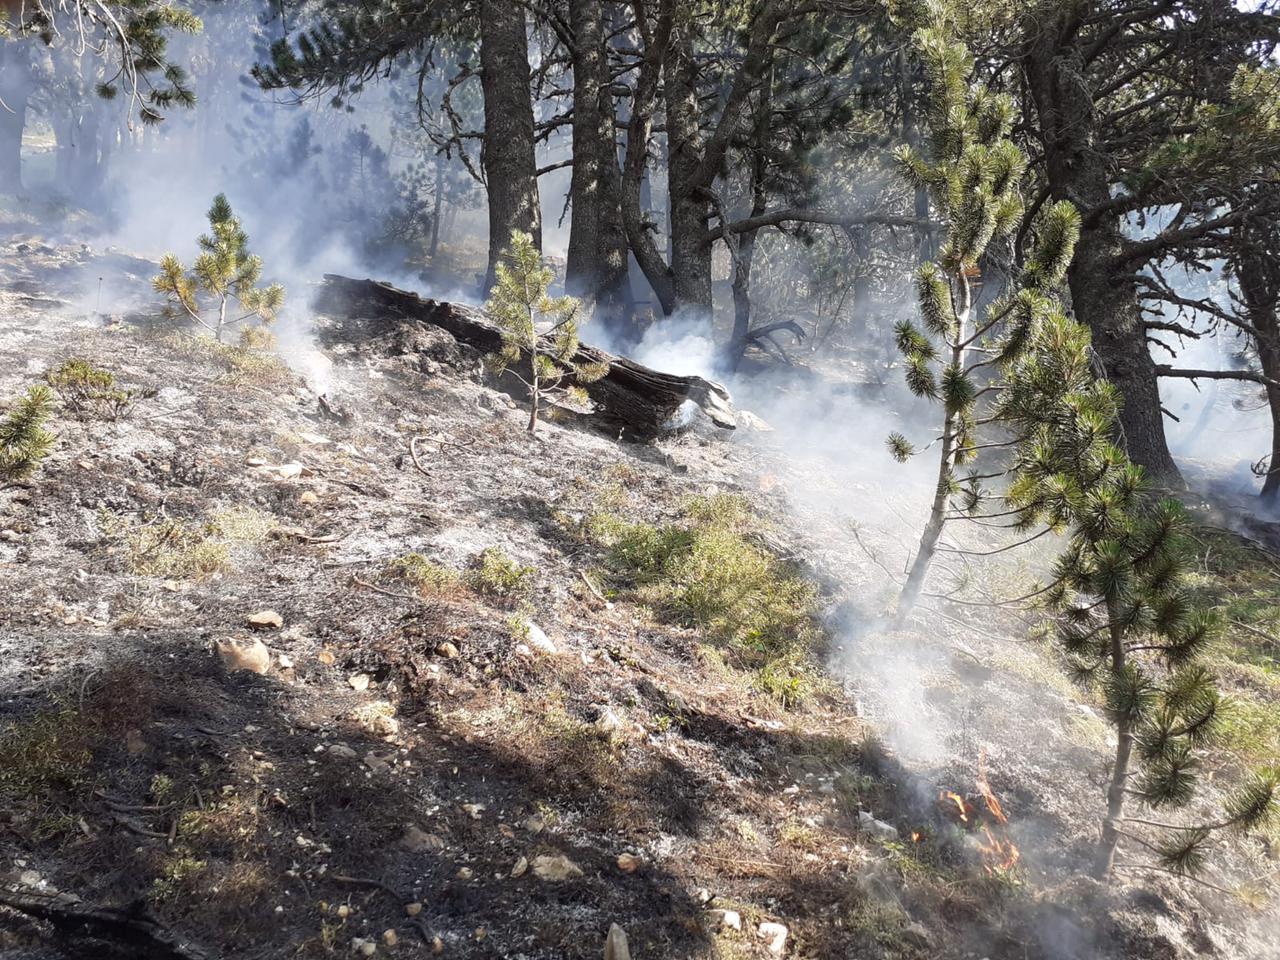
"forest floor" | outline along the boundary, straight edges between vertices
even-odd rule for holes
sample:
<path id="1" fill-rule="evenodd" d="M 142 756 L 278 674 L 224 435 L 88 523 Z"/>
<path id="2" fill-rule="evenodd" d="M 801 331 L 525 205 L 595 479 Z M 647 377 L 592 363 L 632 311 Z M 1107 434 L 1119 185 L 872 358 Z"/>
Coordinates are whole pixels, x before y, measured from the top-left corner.
<path id="1" fill-rule="evenodd" d="M 721 432 L 699 423 L 654 445 L 622 444 L 584 419 L 547 423 L 531 438 L 519 403 L 485 383 L 477 357 L 436 329 L 370 339 L 353 323 L 322 323 L 299 373 L 269 354 L 215 345 L 120 304 L 129 290 L 145 305 L 149 261 L 46 237 L 18 219 L 0 233 L 0 405 L 74 357 L 110 373 L 132 396 L 123 412 L 72 397 L 55 417 L 56 448 L 30 484 L 0 491 L 0 893 L 73 894 L 84 907 L 123 907 L 173 935 L 174 957 L 396 956 L 598 958 L 615 923 L 638 958 L 1263 958 L 1277 956 L 1275 838 L 1252 836 L 1221 844 L 1209 879 L 1232 894 L 1135 871 L 1107 887 L 1081 877 L 1100 814 L 1109 732 L 1088 692 L 1075 688 L 1017 617 L 941 601 L 900 633 L 877 626 L 922 501 L 920 487 L 856 471 L 821 438 L 799 453 L 779 431 Z M 1219 668 L 1245 708 L 1231 744 L 1210 759 L 1224 780 L 1245 760 L 1274 760 L 1280 742 L 1276 557 L 1251 540 L 1206 525 L 1198 587 L 1242 627 L 1220 654 Z M 0 909 L 0 957 L 162 955 L 67 931 Z M 1032 576 L 1029 560 L 985 566 L 964 597 L 1006 595 Z M 93 293 L 104 275 L 112 295 L 100 314 Z M 983 796 L 986 783 L 1009 817 L 1004 825 Z"/>

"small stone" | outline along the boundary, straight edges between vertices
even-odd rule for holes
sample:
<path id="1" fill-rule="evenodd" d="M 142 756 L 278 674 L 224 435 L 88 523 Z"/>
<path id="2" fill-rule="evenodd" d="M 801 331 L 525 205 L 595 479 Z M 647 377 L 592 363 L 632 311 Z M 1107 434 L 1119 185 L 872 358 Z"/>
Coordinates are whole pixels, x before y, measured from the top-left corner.
<path id="1" fill-rule="evenodd" d="M 513 878 L 518 878 L 524 875 L 527 871 L 529 865 L 527 857 L 521 856 L 512 868 L 510 875 Z"/>
<path id="2" fill-rule="evenodd" d="M 447 659 L 452 659 L 458 657 L 460 652 L 456 645 L 446 640 L 437 646 L 435 652 L 440 656 Z"/>
<path id="3" fill-rule="evenodd" d="M 397 933 L 394 929 L 388 928 L 383 932 L 382 937 L 383 943 L 388 947 L 392 947 L 396 946 L 398 939 Z"/>
<path id="4" fill-rule="evenodd" d="M 35 888 L 39 888 L 44 885 L 44 881 L 41 875 L 36 870 L 25 870 L 19 876 L 19 882 L 24 886 Z"/>
<path id="5" fill-rule="evenodd" d="M 261 640 L 256 638 L 250 641 L 232 639 L 217 641 L 216 646 L 218 654 L 229 671 L 248 671 L 262 675 L 269 671 L 271 663 L 270 651 Z"/>
<path id="6" fill-rule="evenodd" d="M 464 882 L 471 880 L 474 875 L 474 871 L 468 867 L 462 867 L 457 871 L 456 878 Z"/>
<path id="7" fill-rule="evenodd" d="M 312 505 L 317 503 L 319 498 L 314 491 L 307 490 L 301 493 L 299 497 L 299 503 Z"/>
<path id="8" fill-rule="evenodd" d="M 278 629 L 283 628 L 283 618 L 276 610 L 266 609 L 250 615 L 246 621 L 249 627 L 255 630 Z"/>
<path id="9" fill-rule="evenodd" d="M 362 692 L 368 689 L 371 679 L 367 674 L 360 673 L 354 674 L 348 677 L 348 682 L 351 687 L 358 692 Z"/>
<path id="10" fill-rule="evenodd" d="M 868 812 L 859 811 L 858 820 L 860 828 L 877 839 L 890 841 L 897 840 L 899 836 L 898 830 L 892 825 L 878 819 Z"/>
<path id="11" fill-rule="evenodd" d="M 616 862 L 619 869 L 626 873 L 634 873 L 642 864 L 641 858 L 629 853 L 624 853 L 619 855 Z"/>
<path id="12" fill-rule="evenodd" d="M 391 770 L 390 765 L 386 756 L 370 751 L 364 756 L 363 761 L 366 766 L 373 772 L 377 774 L 389 774 Z"/>
<path id="13" fill-rule="evenodd" d="M 355 937 L 352 941 L 353 950 L 364 957 L 375 956 L 378 947 L 374 941 Z"/>
<path id="14" fill-rule="evenodd" d="M 443 849 L 445 845 L 441 838 L 433 834 L 424 831 L 415 825 L 410 825 L 406 829 L 400 841 L 401 846 L 412 852 L 433 851 Z"/>
<path id="15" fill-rule="evenodd" d="M 625 931 L 617 923 L 611 923 L 607 936 L 604 954 L 605 960 L 631 960 L 628 941 Z"/>
<path id="16" fill-rule="evenodd" d="M 773 922 L 762 922 L 757 929 L 757 937 L 765 942 L 769 953 L 775 956 L 781 956 L 785 950 L 785 946 L 789 933 L 788 929 L 784 924 Z"/>
<path id="17" fill-rule="evenodd" d="M 932 938 L 927 928 L 922 924 L 918 922 L 912 922 L 905 927 L 902 935 L 904 940 L 919 948 L 929 948 L 932 944 Z"/>
<path id="18" fill-rule="evenodd" d="M 0 532 L 0 540 L 7 542 L 16 542 L 20 539 L 20 535 L 15 530 L 6 529 Z"/>
<path id="19" fill-rule="evenodd" d="M 534 814 L 523 821 L 522 826 L 526 831 L 535 834 L 541 833 L 545 828 L 545 822 L 542 816 Z"/>
<path id="20" fill-rule="evenodd" d="M 532 621 L 527 621 L 526 626 L 527 628 L 525 638 L 529 647 L 536 651 L 549 655 L 555 655 L 558 651 L 557 647 L 547 635 L 542 628 Z"/>
<path id="21" fill-rule="evenodd" d="M 486 808 L 484 804 L 469 803 L 462 805 L 462 808 L 472 820 L 477 820 L 481 819 L 483 813 Z"/>
<path id="22" fill-rule="evenodd" d="M 707 912 L 714 927 L 717 931 L 729 929 L 740 931 L 742 927 L 741 915 L 736 911 L 728 909 L 714 909 Z"/>
<path id="23" fill-rule="evenodd" d="M 432 944 L 432 951 L 433 955 L 441 955 L 444 951 L 444 944 L 441 938 L 438 935 L 433 937 Z"/>
<path id="24" fill-rule="evenodd" d="M 281 654 L 277 657 L 279 666 L 283 669 L 291 669 L 294 665 L 293 660 L 288 656 L 284 654 Z"/>
<path id="25" fill-rule="evenodd" d="M 423 904 L 420 902 L 412 902 L 405 905 L 405 912 L 407 916 L 414 917 L 419 915 L 423 909 Z"/>
<path id="26" fill-rule="evenodd" d="M 539 879 L 549 882 L 560 882 L 583 876 L 583 872 L 581 868 L 567 857 L 562 855 L 544 855 L 535 858 L 532 863 L 534 873 Z"/>
<path id="27" fill-rule="evenodd" d="M 344 759 L 355 759 L 358 755 L 357 751 L 346 744 L 340 743 L 336 743 L 330 745 L 327 749 L 327 753 L 332 756 Z"/>
<path id="28" fill-rule="evenodd" d="M 346 904 L 340 904 L 336 910 L 336 914 L 339 918 L 346 919 L 350 914 L 350 907 Z"/>
<path id="29" fill-rule="evenodd" d="M 335 663 L 336 659 L 333 653 L 326 649 L 322 649 L 317 654 L 317 659 L 323 664 L 327 666 L 331 666 Z"/>
<path id="30" fill-rule="evenodd" d="M 601 710 L 594 724 L 595 728 L 608 736 L 612 736 L 621 732 L 624 728 L 624 722 L 611 707 L 605 706 Z"/>

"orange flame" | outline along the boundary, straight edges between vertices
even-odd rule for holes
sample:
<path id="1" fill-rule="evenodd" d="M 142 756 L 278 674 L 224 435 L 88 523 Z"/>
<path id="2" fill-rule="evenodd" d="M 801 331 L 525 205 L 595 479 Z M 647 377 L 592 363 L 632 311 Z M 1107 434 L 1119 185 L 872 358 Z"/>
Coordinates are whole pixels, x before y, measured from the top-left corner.
<path id="1" fill-rule="evenodd" d="M 986 872 L 992 875 L 1012 870 L 1020 861 L 1020 852 L 1007 833 L 1008 817 L 988 781 L 985 769 L 985 750 L 979 757 L 976 781 L 977 796 L 982 797 L 982 804 L 979 808 L 954 791 L 939 791 L 939 805 L 949 812 L 953 806 L 958 813 L 959 821 L 971 830 L 979 829 L 982 839 L 978 839 L 977 844 Z"/>
<path id="2" fill-rule="evenodd" d="M 941 791 L 939 797 L 939 802 L 943 804 L 952 803 L 957 808 L 961 822 L 968 823 L 970 807 L 962 797 L 956 793 L 951 791 Z"/>

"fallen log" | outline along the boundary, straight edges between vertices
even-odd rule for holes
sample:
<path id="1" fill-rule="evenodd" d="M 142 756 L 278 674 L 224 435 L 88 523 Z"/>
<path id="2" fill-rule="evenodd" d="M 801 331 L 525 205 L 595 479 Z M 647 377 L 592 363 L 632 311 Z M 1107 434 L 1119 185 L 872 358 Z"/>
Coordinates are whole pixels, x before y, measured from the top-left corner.
<path id="1" fill-rule="evenodd" d="M 733 430 L 738 424 L 728 391 L 720 384 L 695 376 L 681 376 L 664 373 L 583 343 L 573 358 L 575 365 L 607 364 L 608 371 L 602 378 L 581 385 L 602 414 L 626 425 L 642 437 L 654 437 L 669 428 L 678 410 L 687 401 L 693 401 L 716 425 Z M 312 305 L 320 314 L 347 319 L 365 319 L 374 324 L 392 326 L 406 322 L 419 322 L 443 328 L 458 340 L 487 354 L 497 352 L 502 346 L 500 329 L 481 310 L 456 303 L 428 299 L 379 281 L 354 279 L 328 273 Z M 573 383 L 572 373 L 565 380 Z"/>
<path id="2" fill-rule="evenodd" d="M 83 901 L 71 894 L 10 889 L 0 889 L 0 906 L 48 923 L 67 939 L 104 942 L 127 949 L 126 956 L 147 957 L 156 960 L 206 960 L 207 955 L 192 943 L 176 935 L 139 909 L 98 906 Z"/>

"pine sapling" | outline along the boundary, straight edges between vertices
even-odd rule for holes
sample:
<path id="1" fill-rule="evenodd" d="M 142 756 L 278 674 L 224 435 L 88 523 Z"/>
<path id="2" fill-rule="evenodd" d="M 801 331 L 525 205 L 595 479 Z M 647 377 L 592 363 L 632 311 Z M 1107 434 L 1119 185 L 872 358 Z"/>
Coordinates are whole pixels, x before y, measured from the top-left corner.
<path id="1" fill-rule="evenodd" d="M 250 253 L 247 236 L 224 194 L 217 194 L 207 215 L 212 232 L 198 237 L 200 251 L 189 274 L 175 255 L 166 253 L 161 262 L 161 273 L 152 280 L 154 289 L 168 298 L 171 310 L 176 307 L 192 320 L 211 332 L 220 343 L 227 328 L 255 319 L 262 325 L 272 324 L 284 300 L 284 288 L 278 284 L 258 288 L 263 266 L 260 258 Z M 241 335 L 248 343 L 261 338 L 261 328 L 245 327 Z M 203 307 L 199 301 L 202 294 L 211 300 L 211 306 Z"/>
<path id="2" fill-rule="evenodd" d="M 47 386 L 32 386 L 0 423 L 0 482 L 7 484 L 20 483 L 28 479 L 51 450 L 56 437 L 43 427 L 52 414 L 53 396 Z"/>
<path id="3" fill-rule="evenodd" d="M 905 179 L 912 187 L 927 189 L 946 232 L 937 260 L 922 266 L 915 281 L 921 327 L 906 320 L 896 325 L 896 343 L 905 360 L 907 385 L 913 393 L 943 405 L 935 490 L 930 512 L 897 606 L 896 621 L 900 626 L 918 600 L 947 522 L 960 518 L 983 519 L 982 508 L 989 502 L 982 481 L 1005 476 L 1003 468 L 980 476 L 974 469 L 962 478 L 959 471 L 981 451 L 1016 447 L 1021 438 L 1004 432 L 989 442 L 978 435 L 986 428 L 1006 430 L 997 406 L 1004 368 L 1035 343 L 1038 327 L 1058 310 L 1054 295 L 1062 282 L 1079 234 L 1078 215 L 1069 203 L 1056 204 L 1038 218 L 1038 242 L 1029 261 L 997 300 L 980 313 L 974 305 L 983 283 L 979 263 L 992 244 L 1007 241 L 1024 214 L 1019 185 L 1028 160 L 1008 136 L 1015 110 L 1012 99 L 968 82 L 973 63 L 964 45 L 948 41 L 939 30 L 925 29 L 917 34 L 932 92 L 928 116 L 931 156 L 928 160 L 905 146 L 895 154 Z M 888 440 L 893 455 L 903 462 L 917 452 L 903 434 L 893 433 Z"/>
<path id="4" fill-rule="evenodd" d="M 569 395 L 581 398 L 580 384 L 592 382 L 607 374 L 607 365 L 574 362 L 579 346 L 577 327 L 580 311 L 579 301 L 572 297 L 551 298 L 548 293 L 553 277 L 529 234 L 516 230 L 511 234 L 511 245 L 503 261 L 497 265 L 496 282 L 485 309 L 501 330 L 503 348 L 486 359 L 495 372 L 510 372 L 528 387 L 531 407 L 528 431 L 535 432 L 544 398 Z"/>
<path id="5" fill-rule="evenodd" d="M 1224 706 L 1213 677 L 1201 660 L 1220 626 L 1211 614 L 1197 606 L 1185 587 L 1185 512 L 1179 502 L 1149 498 L 1144 474 L 1113 441 L 1120 399 L 1113 385 L 1094 379 L 1089 362 L 1089 333 L 1083 326 L 1060 316 L 1041 326 L 1037 346 L 1012 366 L 1002 402 L 1006 416 L 1026 429 L 1006 502 L 1025 528 L 1042 523 L 1069 534 L 1068 544 L 1049 583 L 1035 594 L 1052 615 L 1059 641 L 1080 679 L 1093 679 L 1101 689 L 1117 739 L 1103 825 L 1092 872 L 1101 879 L 1110 874 L 1122 839 L 1156 856 L 1153 866 L 1179 875 L 1192 874 L 1203 864 L 1206 847 L 1215 829 L 1255 829 L 1277 816 L 1277 772 L 1253 773 L 1227 801 L 1221 816 L 1210 823 L 1176 823 L 1125 815 L 1130 801 L 1158 810 L 1184 808 L 1193 797 L 1199 765 L 1195 752 L 1214 739 Z"/>

